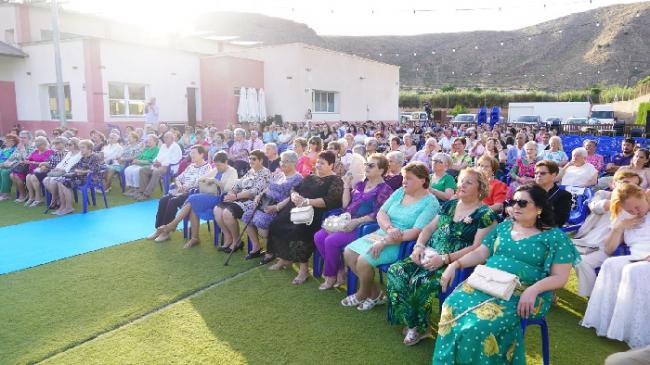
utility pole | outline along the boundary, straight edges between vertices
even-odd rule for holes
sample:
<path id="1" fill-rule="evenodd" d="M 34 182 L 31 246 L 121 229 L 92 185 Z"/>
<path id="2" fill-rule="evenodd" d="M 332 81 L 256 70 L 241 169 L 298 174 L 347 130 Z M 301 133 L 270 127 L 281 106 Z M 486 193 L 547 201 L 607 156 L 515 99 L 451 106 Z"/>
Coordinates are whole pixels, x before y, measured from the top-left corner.
<path id="1" fill-rule="evenodd" d="M 57 93 L 57 103 L 58 115 L 61 128 L 66 126 L 65 97 L 62 71 L 60 45 L 59 19 L 58 14 L 58 7 L 57 0 L 51 0 L 52 33 L 52 38 L 54 51 Z"/>

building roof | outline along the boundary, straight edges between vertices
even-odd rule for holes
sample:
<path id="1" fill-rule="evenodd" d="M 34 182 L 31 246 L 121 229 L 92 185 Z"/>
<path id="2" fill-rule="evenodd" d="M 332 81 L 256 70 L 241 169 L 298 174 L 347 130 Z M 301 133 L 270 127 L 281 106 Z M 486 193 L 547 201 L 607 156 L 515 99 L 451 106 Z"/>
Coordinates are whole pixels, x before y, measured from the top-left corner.
<path id="1" fill-rule="evenodd" d="M 20 57 L 21 58 L 27 57 L 27 54 L 25 53 L 21 50 L 11 45 L 0 41 L 0 56 Z"/>

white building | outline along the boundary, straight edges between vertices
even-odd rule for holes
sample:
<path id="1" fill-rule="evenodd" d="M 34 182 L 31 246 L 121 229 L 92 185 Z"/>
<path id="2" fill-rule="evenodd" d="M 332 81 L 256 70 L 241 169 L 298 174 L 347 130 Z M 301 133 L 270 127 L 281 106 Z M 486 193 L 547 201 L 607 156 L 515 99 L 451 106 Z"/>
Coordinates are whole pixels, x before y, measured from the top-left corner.
<path id="1" fill-rule="evenodd" d="M 160 110 L 160 120 L 175 123 L 193 123 L 223 125 L 236 121 L 239 87 L 265 88 L 268 115 L 280 115 L 284 121 L 302 121 L 310 109 L 313 120 L 336 121 L 380 120 L 385 121 L 398 120 L 399 67 L 303 44 L 291 44 L 253 48 L 243 48 L 219 41 L 194 37 L 181 38 L 171 35 L 148 34 L 137 27 L 82 14 L 61 12 L 60 18 L 62 67 L 65 86 L 65 110 L 69 125 L 83 132 L 93 129 L 105 130 L 108 124 L 141 126 L 144 121 L 144 105 L 152 97 L 156 97 Z M 51 20 L 48 8 L 18 4 L 1 4 L 0 10 L 0 42 L 0 132 L 5 133 L 17 123 L 25 128 L 50 130 L 58 125 L 53 44 L 51 40 Z"/>

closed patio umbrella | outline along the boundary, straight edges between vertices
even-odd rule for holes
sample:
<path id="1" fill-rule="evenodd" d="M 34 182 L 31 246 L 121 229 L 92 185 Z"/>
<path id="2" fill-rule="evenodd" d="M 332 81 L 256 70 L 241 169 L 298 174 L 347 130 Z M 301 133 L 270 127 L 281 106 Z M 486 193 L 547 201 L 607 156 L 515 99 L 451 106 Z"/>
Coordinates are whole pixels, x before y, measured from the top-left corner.
<path id="1" fill-rule="evenodd" d="M 240 122 L 245 121 L 248 119 L 248 112 L 247 93 L 246 89 L 242 87 L 240 90 L 239 98 L 239 102 L 237 112 L 238 118 Z"/>
<path id="2" fill-rule="evenodd" d="M 265 100 L 265 93 L 263 89 L 260 89 L 258 97 L 259 109 L 259 118 L 261 122 L 262 122 L 266 121 L 267 117 L 266 105 Z"/>
<path id="3" fill-rule="evenodd" d="M 257 93 L 255 88 L 249 88 L 247 94 L 248 116 L 248 120 L 251 122 L 255 122 L 259 121 L 259 108 L 257 98 Z"/>

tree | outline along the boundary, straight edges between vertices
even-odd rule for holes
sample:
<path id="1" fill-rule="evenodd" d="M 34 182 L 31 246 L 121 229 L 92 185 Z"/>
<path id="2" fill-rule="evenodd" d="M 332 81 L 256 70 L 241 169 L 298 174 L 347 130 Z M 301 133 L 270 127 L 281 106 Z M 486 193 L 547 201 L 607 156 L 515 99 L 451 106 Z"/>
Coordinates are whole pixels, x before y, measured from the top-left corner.
<path id="1" fill-rule="evenodd" d="M 466 114 L 467 112 L 467 108 L 464 106 L 460 104 L 458 104 L 454 106 L 454 108 L 448 113 L 451 115 L 455 116 L 459 114 Z"/>
<path id="2" fill-rule="evenodd" d="M 456 87 L 452 85 L 447 85 L 443 87 L 442 87 L 441 91 L 446 92 L 451 92 L 456 91 Z"/>

